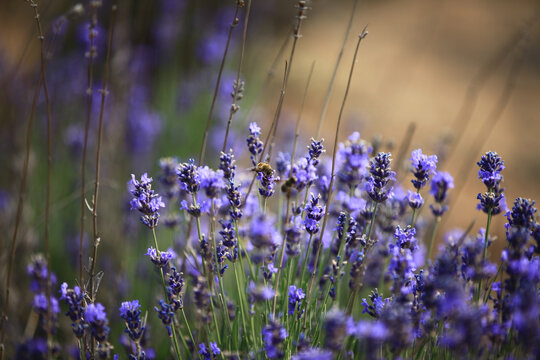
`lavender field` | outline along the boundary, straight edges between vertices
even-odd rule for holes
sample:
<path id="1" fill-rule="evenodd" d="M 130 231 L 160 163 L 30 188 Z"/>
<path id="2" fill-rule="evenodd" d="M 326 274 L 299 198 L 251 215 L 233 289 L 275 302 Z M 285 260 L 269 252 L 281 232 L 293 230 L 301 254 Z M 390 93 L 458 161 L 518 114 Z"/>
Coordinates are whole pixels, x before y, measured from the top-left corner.
<path id="1" fill-rule="evenodd" d="M 498 1 L 440 2 L 285 0 L 263 2 L 247 0 L 71 1 L 17 0 L 0 5 L 0 359 L 297 359 L 540 359 L 540 222 L 534 198 L 540 196 L 539 94 L 540 90 L 540 6 L 532 0 L 518 5 Z"/>

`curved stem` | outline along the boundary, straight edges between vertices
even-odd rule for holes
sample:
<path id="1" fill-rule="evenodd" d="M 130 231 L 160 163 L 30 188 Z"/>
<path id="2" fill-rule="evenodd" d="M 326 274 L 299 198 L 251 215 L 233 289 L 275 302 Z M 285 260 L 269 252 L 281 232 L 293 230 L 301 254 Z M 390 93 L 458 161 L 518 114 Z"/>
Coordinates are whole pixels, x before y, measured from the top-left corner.
<path id="1" fill-rule="evenodd" d="M 173 322 L 171 327 L 172 333 L 172 339 L 176 354 L 178 359 L 181 360 L 181 355 L 177 338 L 176 331 L 175 321 L 175 317 L 173 315 Z M 170 307 L 170 301 L 167 290 L 163 269 L 164 268 L 160 267 L 160 272 L 162 287 L 164 292 L 164 296 L 167 303 Z M 153 239 L 154 241 L 154 245 L 159 256 L 160 252 L 158 244 L 156 235 L 155 228 L 152 228 Z M 186 350 L 189 352 L 189 349 Z"/>
<path id="2" fill-rule="evenodd" d="M 328 196 L 327 203 L 325 210 L 319 243 L 315 259 L 313 270 L 311 274 L 311 279 L 307 295 L 304 300 L 304 304 L 309 304 L 309 302 L 313 288 L 317 266 L 319 258 L 320 250 L 322 246 L 322 239 L 326 226 L 333 189 L 334 176 L 335 172 L 335 166 L 337 151 L 337 147 L 339 136 L 339 132 L 344 109 L 349 92 L 356 60 L 361 40 L 367 36 L 366 26 L 359 35 L 353 58 L 348 80 L 344 96 L 340 110 L 336 127 L 335 137 L 334 141 L 331 173 Z M 303 327 L 306 328 L 308 315 L 306 306 L 306 310 L 306 314 L 304 316 L 304 320 Z"/>
<path id="3" fill-rule="evenodd" d="M 244 59 L 245 47 L 246 43 L 247 35 L 248 22 L 251 8 L 251 0 L 247 0 L 247 6 L 244 21 L 244 25 L 241 50 L 240 59 L 237 73 L 236 84 L 234 91 L 233 99 L 233 103 L 230 110 L 229 117 L 227 124 L 225 136 L 223 145 L 222 152 L 226 151 L 230 126 L 232 122 L 233 115 L 237 112 L 237 104 L 240 86 L 240 77 Z"/>
<path id="4" fill-rule="evenodd" d="M 200 151 L 199 161 L 199 165 L 204 162 L 206 149 L 207 141 L 210 125 L 212 118 L 218 93 L 221 81 L 223 71 L 229 48 L 233 30 L 238 24 L 238 20 L 237 16 L 242 2 L 239 0 L 237 0 L 236 4 L 234 17 L 232 22 L 230 26 L 226 44 L 223 57 L 221 61 L 215 88 L 209 114 L 207 120 Z"/>

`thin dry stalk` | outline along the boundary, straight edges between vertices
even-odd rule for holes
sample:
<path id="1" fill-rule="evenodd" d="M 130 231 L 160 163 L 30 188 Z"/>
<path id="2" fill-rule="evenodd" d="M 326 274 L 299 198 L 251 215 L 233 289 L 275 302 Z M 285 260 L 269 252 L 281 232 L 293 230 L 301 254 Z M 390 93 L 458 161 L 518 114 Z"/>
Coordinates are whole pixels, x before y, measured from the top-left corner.
<path id="1" fill-rule="evenodd" d="M 267 72 L 264 80 L 261 87 L 258 90 L 252 105 L 243 120 L 251 118 L 252 113 L 261 98 L 261 96 L 275 75 L 276 69 L 282 56 L 285 51 L 288 44 L 291 38 L 289 35 L 289 32 L 287 32 L 287 35 L 284 40 L 270 67 Z"/>
<path id="2" fill-rule="evenodd" d="M 235 12 L 233 20 L 230 26 L 226 44 L 223 57 L 220 66 L 212 100 L 209 115 L 206 124 L 200 151 L 199 160 L 199 166 L 204 162 L 208 135 L 211 122 L 219 89 L 220 84 L 223 71 L 229 48 L 233 30 L 237 26 L 239 22 L 238 15 L 240 7 L 244 7 L 244 0 L 237 0 L 235 8 Z"/>
<path id="3" fill-rule="evenodd" d="M 89 279 L 90 298 L 93 303 L 95 299 L 94 279 L 95 273 L 94 275 L 97 253 L 97 249 L 100 243 L 100 238 L 98 232 L 98 211 L 99 189 L 99 183 L 101 167 L 101 150 L 103 127 L 103 120 L 105 100 L 107 93 L 107 87 L 109 79 L 110 62 L 112 43 L 114 31 L 114 24 L 117 7 L 113 6 L 111 10 L 111 16 L 105 65 L 103 85 L 101 92 L 101 101 L 99 117 L 98 134 L 97 142 L 95 174 L 94 191 L 92 207 L 93 231 L 93 255 L 91 261 Z"/>
<path id="4" fill-rule="evenodd" d="M 319 120 L 316 133 L 316 139 L 319 139 L 322 126 L 333 87 L 336 76 L 338 70 L 351 29 L 356 11 L 358 0 L 354 0 L 353 7 L 350 15 L 349 20 L 343 40 L 341 48 L 336 61 L 328 88 L 326 94 L 325 99 Z"/>
<path id="5" fill-rule="evenodd" d="M 259 158 L 259 162 L 263 161 L 266 150 L 269 144 L 271 143 L 267 158 L 268 164 L 271 160 L 272 149 L 279 121 L 280 115 L 285 94 L 292 61 L 294 56 L 297 40 L 301 37 L 300 32 L 302 21 L 306 18 L 305 14 L 308 9 L 306 1 L 300 0 L 298 3 L 298 13 L 296 17 L 297 21 L 293 29 L 293 44 L 289 58 L 289 60 L 285 65 L 285 70 L 279 99 L 271 126 L 264 142 L 264 146 Z M 252 178 L 242 205 L 241 207 L 244 206 L 249 196 L 254 184 L 257 174 L 255 173 Z"/>
<path id="6" fill-rule="evenodd" d="M 359 48 L 361 42 L 368 34 L 366 25 L 359 35 L 354 54 L 352 63 L 346 88 L 344 96 L 338 117 L 335 134 L 332 158 L 332 163 L 328 197 L 320 233 L 319 244 L 315 256 L 314 263 L 307 295 L 305 299 L 305 304 L 308 306 L 313 288 L 321 247 L 322 249 L 322 238 L 324 234 L 328 218 L 329 208 L 330 203 L 333 191 L 333 187 L 335 171 L 335 166 L 340 127 L 344 109 L 349 92 L 353 73 Z M 306 328 L 307 318 L 308 317 L 305 313 L 303 327 Z"/>
<path id="7" fill-rule="evenodd" d="M 286 70 L 285 79 L 282 88 L 280 92 L 280 97 L 276 111 L 274 122 L 273 131 L 268 132 L 272 134 L 268 156 L 268 162 L 270 162 L 272 154 L 272 149 L 273 149 L 281 112 L 287 87 L 290 74 L 292 67 L 295 52 L 298 39 L 302 37 L 300 33 L 303 20 L 306 18 L 306 13 L 308 9 L 307 2 L 303 0 L 298 1 L 298 11 L 296 24 L 293 30 L 293 43 L 289 57 L 288 66 Z"/>
<path id="8" fill-rule="evenodd" d="M 32 0 L 28 1 L 33 10 L 38 32 L 38 38 L 40 41 L 40 60 L 43 88 L 45 97 L 47 121 L 46 129 L 47 135 L 47 154 L 46 187 L 45 212 L 45 247 L 47 267 L 47 282 L 46 291 L 47 305 L 46 324 L 45 326 L 47 334 L 47 352 L 50 359 L 51 353 L 52 334 L 51 331 L 51 306 L 50 302 L 51 292 L 51 280 L 50 275 L 51 271 L 50 262 L 50 213 L 51 174 L 52 166 L 52 152 L 51 148 L 52 144 L 51 123 L 51 109 L 50 100 L 46 76 L 46 62 L 44 40 L 45 40 L 39 13 L 38 4 Z"/>
<path id="9" fill-rule="evenodd" d="M 84 283 L 83 274 L 83 247 L 84 229 L 86 205 L 85 192 L 86 183 L 85 178 L 85 174 L 87 151 L 88 138 L 92 107 L 93 103 L 93 82 L 94 60 L 96 53 L 94 41 L 95 38 L 94 33 L 97 21 L 96 3 L 92 2 L 90 8 L 89 42 L 87 77 L 87 87 L 86 91 L 87 97 L 87 111 L 85 125 L 81 164 L 81 183 L 80 206 L 80 225 L 79 248 L 78 260 L 79 264 L 79 283 L 82 287 Z"/>
<path id="10" fill-rule="evenodd" d="M 225 152 L 227 147 L 228 137 L 233 116 L 238 110 L 237 102 L 239 99 L 239 92 L 241 88 L 240 79 L 244 58 L 247 35 L 248 22 L 251 8 L 251 0 L 247 0 L 247 6 L 244 21 L 244 26 L 242 40 L 240 59 L 237 73 L 236 84 L 235 89 L 234 87 L 233 103 L 231 106 L 229 117 L 227 124 L 225 136 L 223 145 L 222 152 Z"/>

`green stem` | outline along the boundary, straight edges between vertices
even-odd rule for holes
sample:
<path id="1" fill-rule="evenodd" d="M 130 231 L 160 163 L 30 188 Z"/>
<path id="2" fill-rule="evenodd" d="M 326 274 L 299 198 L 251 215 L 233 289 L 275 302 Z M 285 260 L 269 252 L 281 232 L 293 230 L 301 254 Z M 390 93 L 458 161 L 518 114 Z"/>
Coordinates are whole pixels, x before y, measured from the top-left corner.
<path id="1" fill-rule="evenodd" d="M 376 201 L 375 203 L 372 218 L 370 222 L 367 237 L 366 243 L 370 245 L 370 239 L 376 218 L 377 211 L 378 207 L 378 203 Z M 356 287 L 356 285 L 350 293 L 347 308 L 347 314 L 350 315 L 354 306 L 357 291 Z"/>
<path id="2" fill-rule="evenodd" d="M 431 257 L 432 249 L 436 232 L 437 227 L 440 222 L 441 218 L 442 217 L 438 216 L 435 219 L 435 223 L 434 223 L 431 235 L 428 251 L 427 259 L 430 259 Z"/>
<path id="3" fill-rule="evenodd" d="M 485 261 L 487 250 L 489 234 L 489 231 L 491 223 L 492 213 L 492 208 L 488 209 L 488 214 L 486 227 L 485 232 L 485 237 L 484 242 L 482 259 L 482 263 Z M 481 298 L 482 283 L 482 279 L 480 279 L 478 285 L 476 297 L 476 301 L 479 301 Z"/>
<path id="4" fill-rule="evenodd" d="M 213 297 L 210 295 L 210 304 L 212 316 L 214 323 L 215 328 L 216 338 L 219 344 L 221 344 L 221 340 L 219 328 L 216 315 L 214 309 Z M 203 272 L 207 279 L 209 290 L 212 291 L 213 289 L 213 281 L 211 271 L 207 267 L 204 260 L 204 257 L 201 257 L 202 260 Z M 196 221 L 199 240 L 200 243 L 202 240 L 202 236 L 201 225 L 199 217 L 196 217 Z M 195 193 L 192 193 L 192 200 L 195 207 L 198 205 Z"/>
<path id="5" fill-rule="evenodd" d="M 241 289 L 241 287 L 238 275 L 237 268 L 237 264 L 233 262 L 233 266 L 236 283 L 237 287 L 237 291 L 238 299 L 240 303 L 240 307 L 242 322 L 243 330 L 247 335 L 247 330 L 246 319 L 244 303 L 243 292 Z M 248 341 L 250 340 L 249 336 L 247 336 Z"/>
<path id="6" fill-rule="evenodd" d="M 172 325 L 171 323 L 172 337 L 173 343 L 177 357 L 180 360 L 182 359 L 176 333 L 175 318 L 174 316 Z M 165 298 L 168 305 L 170 306 L 170 302 L 166 286 L 165 279 L 162 266 L 160 268 L 160 272 L 161 280 Z M 156 235 L 155 228 L 152 229 L 154 244 L 159 257 L 160 253 Z M 186 349 L 188 353 L 189 353 L 189 349 Z"/>
<path id="7" fill-rule="evenodd" d="M 311 245 L 312 244 L 313 234 L 310 234 L 310 235 L 306 252 L 302 266 L 301 276 L 300 278 L 300 282 L 303 286 L 304 282 L 304 278 L 306 270 L 307 260 L 308 258 Z"/>

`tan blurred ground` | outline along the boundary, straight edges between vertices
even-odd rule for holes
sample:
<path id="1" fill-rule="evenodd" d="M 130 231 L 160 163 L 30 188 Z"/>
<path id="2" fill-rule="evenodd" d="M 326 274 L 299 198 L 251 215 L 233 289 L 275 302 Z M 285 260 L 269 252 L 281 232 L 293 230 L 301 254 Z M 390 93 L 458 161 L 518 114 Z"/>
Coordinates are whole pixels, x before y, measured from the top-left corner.
<path id="1" fill-rule="evenodd" d="M 503 1 L 382 1 L 360 2 L 353 28 L 336 82 L 326 118 L 323 133 L 327 140 L 332 140 L 336 122 L 346 83 L 356 36 L 367 23 L 369 35 L 361 45 L 358 62 L 347 107 L 347 122 L 343 127 L 341 139 L 354 130 L 359 130 L 364 138 L 369 139 L 376 133 L 399 143 L 408 125 L 413 121 L 418 126 L 410 148 L 422 147 L 426 152 L 433 152 L 440 137 L 453 123 L 462 104 L 469 83 L 478 70 L 520 30 L 536 9 L 537 3 L 530 1 L 511 2 Z M 470 144 L 481 140 L 477 137 L 478 130 L 496 104 L 506 81 L 513 61 L 521 52 L 525 51 L 524 63 L 507 107 L 490 136 L 486 138 L 481 151 L 494 150 L 500 153 L 505 161 L 504 180 L 509 205 L 518 195 L 540 200 L 540 143 L 538 135 L 540 131 L 540 23 L 533 25 L 523 46 L 517 46 L 480 92 L 476 108 L 464 136 L 446 169 L 457 179 L 463 161 L 474 167 L 464 183 L 456 183 L 456 187 L 464 187 L 459 198 L 452 197 L 452 206 L 456 207 L 448 220 L 448 225 L 466 227 L 473 218 L 477 219 L 476 227 L 485 226 L 485 216 L 475 210 L 476 194 L 484 189 L 477 179 L 477 168 L 475 164 L 481 153 L 470 153 Z M 313 84 L 310 89 L 305 111 L 303 136 L 308 137 L 314 135 L 326 90 L 345 30 L 352 1 L 340 2 L 341 6 L 337 6 L 335 1 L 314 1 L 302 32 L 303 36 L 299 42 L 286 101 L 286 105 L 294 120 L 311 62 L 316 61 Z M 498 234 L 503 235 L 504 216 L 497 216 L 494 225 Z M 266 46 L 260 51 L 268 53 L 267 59 L 273 58 Z M 281 40 L 275 39 L 275 48 L 279 47 Z"/>

